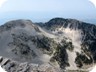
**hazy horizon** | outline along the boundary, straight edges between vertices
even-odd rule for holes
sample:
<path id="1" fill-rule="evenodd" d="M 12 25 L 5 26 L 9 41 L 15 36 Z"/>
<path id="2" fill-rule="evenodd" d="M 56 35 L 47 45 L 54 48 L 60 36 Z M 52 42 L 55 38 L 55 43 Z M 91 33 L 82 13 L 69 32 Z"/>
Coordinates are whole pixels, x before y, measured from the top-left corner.
<path id="1" fill-rule="evenodd" d="M 70 0 L 72 1 L 68 0 L 39 0 L 41 1 L 35 0 L 36 1 L 32 0 L 6 0 L 6 1 L 0 8 L 0 23 L 2 24 L 8 21 L 16 19 L 29 19 L 33 21 L 34 22 L 45 22 L 51 19 L 56 17 L 67 18 L 76 19 L 82 21 L 84 21 L 90 23 L 95 23 L 96 25 L 96 9 L 94 5 L 88 0 Z"/>

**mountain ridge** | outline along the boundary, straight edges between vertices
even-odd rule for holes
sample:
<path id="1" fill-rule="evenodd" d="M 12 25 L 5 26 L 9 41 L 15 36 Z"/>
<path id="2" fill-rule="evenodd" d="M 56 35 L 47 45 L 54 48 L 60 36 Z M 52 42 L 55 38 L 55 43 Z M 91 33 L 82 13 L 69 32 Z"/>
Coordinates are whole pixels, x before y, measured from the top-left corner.
<path id="1" fill-rule="evenodd" d="M 49 21 L 45 23 L 42 24 L 38 23 L 34 23 L 30 20 L 26 20 L 20 19 L 22 20 L 16 20 L 10 21 L 0 26 L 0 45 L 1 47 L 0 56 L 2 56 L 6 58 L 8 58 L 21 63 L 21 62 L 25 62 L 38 64 L 40 65 L 45 64 L 49 64 L 49 63 L 54 67 L 63 70 L 82 70 L 89 71 L 89 67 L 90 69 L 96 62 L 96 51 L 95 47 L 96 39 L 96 25 L 91 25 L 93 24 L 86 23 L 76 20 L 72 19 L 54 18 Z"/>

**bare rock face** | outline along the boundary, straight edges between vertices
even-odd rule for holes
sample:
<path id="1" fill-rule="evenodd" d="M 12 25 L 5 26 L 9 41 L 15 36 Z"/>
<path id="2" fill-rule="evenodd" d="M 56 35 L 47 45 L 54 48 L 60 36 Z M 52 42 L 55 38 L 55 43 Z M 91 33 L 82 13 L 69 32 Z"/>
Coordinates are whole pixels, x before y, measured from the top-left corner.
<path id="1" fill-rule="evenodd" d="M 0 64 L 2 68 L 3 68 L 8 72 L 57 72 L 59 71 L 55 71 L 57 70 L 49 64 L 41 64 L 43 65 L 34 64 L 26 62 L 22 63 L 17 62 L 3 57 L 0 57 Z"/>
<path id="2" fill-rule="evenodd" d="M 54 18 L 55 19 L 51 19 L 49 22 L 43 23 L 33 23 L 29 20 L 16 20 L 10 21 L 1 26 L 0 27 L 0 64 L 6 71 L 11 72 L 87 72 L 95 65 L 96 61 L 96 26 L 92 24 L 85 23 L 77 20 L 72 19 Z"/>

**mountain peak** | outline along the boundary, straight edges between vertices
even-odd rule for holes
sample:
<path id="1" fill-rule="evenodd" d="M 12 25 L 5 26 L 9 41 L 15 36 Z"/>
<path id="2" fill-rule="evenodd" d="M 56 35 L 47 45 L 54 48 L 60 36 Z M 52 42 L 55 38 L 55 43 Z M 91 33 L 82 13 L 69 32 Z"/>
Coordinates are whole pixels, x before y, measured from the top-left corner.
<path id="1" fill-rule="evenodd" d="M 9 30 L 18 26 L 19 27 L 25 27 L 27 25 L 32 25 L 32 21 L 30 20 L 18 19 L 19 20 L 14 20 L 6 22 L 5 24 L 0 26 L 0 32 L 4 31 Z"/>
<path id="2" fill-rule="evenodd" d="M 58 18 L 54 18 L 45 23 L 45 27 L 48 27 L 50 29 L 61 27 L 63 26 L 64 28 L 68 28 L 66 27 L 73 29 L 83 29 L 89 27 L 89 28 L 95 26 L 95 25 L 88 23 L 84 22 L 74 19 L 70 19 Z"/>
<path id="3" fill-rule="evenodd" d="M 32 21 L 31 20 L 23 19 L 19 19 L 17 20 L 7 21 L 9 22 L 5 23 L 5 25 L 8 24 L 16 24 L 14 25 L 23 24 L 27 24 L 31 23 L 32 25 Z"/>

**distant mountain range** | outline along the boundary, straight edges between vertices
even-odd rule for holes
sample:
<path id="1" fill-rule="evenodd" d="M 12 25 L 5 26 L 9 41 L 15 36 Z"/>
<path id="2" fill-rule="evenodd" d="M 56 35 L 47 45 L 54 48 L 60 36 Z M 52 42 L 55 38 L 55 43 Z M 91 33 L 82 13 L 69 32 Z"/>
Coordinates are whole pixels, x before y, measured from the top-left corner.
<path id="1" fill-rule="evenodd" d="M 11 72 L 76 72 L 87 72 L 93 68 L 96 62 L 96 25 L 79 21 L 74 19 L 55 18 L 54 18 L 49 21 L 45 23 L 34 23 L 30 20 L 25 20 L 23 19 L 10 21 L 0 26 L 0 63 L 3 68 L 5 68 L 6 71 Z"/>

